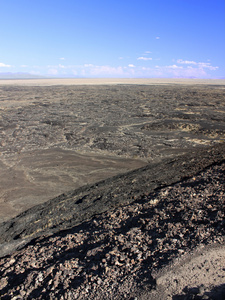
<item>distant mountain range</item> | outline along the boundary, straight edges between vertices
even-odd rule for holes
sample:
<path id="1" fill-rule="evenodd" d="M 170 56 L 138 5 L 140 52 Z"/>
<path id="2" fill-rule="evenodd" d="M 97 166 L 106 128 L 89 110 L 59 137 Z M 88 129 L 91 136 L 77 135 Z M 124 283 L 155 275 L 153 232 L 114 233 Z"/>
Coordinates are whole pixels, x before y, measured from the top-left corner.
<path id="1" fill-rule="evenodd" d="M 0 79 L 33 79 L 46 78 L 46 77 L 33 74 L 20 72 L 15 73 L 9 72 L 5 73 L 0 73 Z"/>

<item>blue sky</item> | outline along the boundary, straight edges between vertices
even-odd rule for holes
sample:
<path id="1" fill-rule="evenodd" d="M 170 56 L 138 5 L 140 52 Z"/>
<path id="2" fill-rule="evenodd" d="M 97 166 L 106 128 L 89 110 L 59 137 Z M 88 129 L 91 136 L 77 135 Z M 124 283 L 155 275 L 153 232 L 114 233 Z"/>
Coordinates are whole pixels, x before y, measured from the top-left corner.
<path id="1" fill-rule="evenodd" d="M 172 77 L 225 78 L 225 0 L 219 0 L 123 0 L 40 0 L 36 1 L 26 0 L 0 0 L 0 72 L 27 72 L 39 75 L 62 77 L 129 77 L 133 78 Z"/>

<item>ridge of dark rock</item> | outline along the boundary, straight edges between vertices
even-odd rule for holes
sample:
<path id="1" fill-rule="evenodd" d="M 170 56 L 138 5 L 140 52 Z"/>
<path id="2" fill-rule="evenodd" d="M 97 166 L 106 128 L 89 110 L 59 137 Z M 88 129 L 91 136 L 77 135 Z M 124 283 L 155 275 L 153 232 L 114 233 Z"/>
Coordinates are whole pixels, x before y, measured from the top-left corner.
<path id="1" fill-rule="evenodd" d="M 91 185 L 87 185 L 70 192 L 61 195 L 42 204 L 33 207 L 14 218 L 4 223 L 0 224 L 0 257 L 8 255 L 14 251 L 23 247 L 33 239 L 43 235 L 47 236 L 60 231 L 71 228 L 91 219 L 94 215 L 99 214 L 114 208 L 125 205 L 134 201 L 138 196 L 147 194 L 159 188 L 173 184 L 198 173 L 211 165 L 219 163 L 225 160 L 225 144 L 221 143 L 212 147 L 192 150 L 190 153 L 170 159 L 165 159 L 158 163 L 153 163 L 139 169 L 101 181 Z"/>

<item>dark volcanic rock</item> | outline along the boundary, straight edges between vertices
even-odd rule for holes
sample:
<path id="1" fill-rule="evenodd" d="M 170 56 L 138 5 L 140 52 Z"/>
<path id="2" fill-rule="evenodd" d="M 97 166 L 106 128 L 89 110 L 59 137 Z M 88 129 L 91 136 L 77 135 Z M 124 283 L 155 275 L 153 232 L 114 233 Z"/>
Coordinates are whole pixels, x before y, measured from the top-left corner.
<path id="1" fill-rule="evenodd" d="M 59 195 L 87 184 L 92 184 L 101 180 L 142 167 L 147 163 L 158 162 L 164 158 L 173 157 L 187 153 L 194 148 L 201 148 L 223 142 L 225 138 L 225 90 L 223 85 L 219 86 L 214 84 L 195 85 L 193 80 L 193 85 L 170 84 L 156 85 L 114 85 L 28 86 L 0 86 L 0 167 L 2 171 L 0 175 L 0 223 L 8 220 L 36 205 L 42 203 Z"/>
<path id="2" fill-rule="evenodd" d="M 93 185 L 88 185 L 57 197 L 43 204 L 34 207 L 26 211 L 15 218 L 0 225 L 0 256 L 4 256 L 23 246 L 33 239 L 41 235 L 49 235 L 56 232 L 70 228 L 92 218 L 95 215 L 132 202 L 138 197 L 149 193 L 159 188 L 178 182 L 185 178 L 190 177 L 211 165 L 221 162 L 225 159 L 225 144 L 219 144 L 212 147 L 199 150 L 193 150 L 188 154 L 171 159 L 166 159 L 160 163 L 150 164 L 140 169 L 99 182 Z"/>

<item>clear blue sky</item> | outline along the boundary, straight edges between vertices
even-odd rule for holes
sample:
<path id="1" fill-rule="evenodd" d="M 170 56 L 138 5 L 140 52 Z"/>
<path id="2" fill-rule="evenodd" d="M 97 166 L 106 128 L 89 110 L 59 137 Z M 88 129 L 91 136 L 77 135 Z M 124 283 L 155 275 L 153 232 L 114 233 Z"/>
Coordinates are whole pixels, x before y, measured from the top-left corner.
<path id="1" fill-rule="evenodd" d="M 225 0 L 219 0 L 81 0 L 0 0 L 0 73 L 11 72 L 26 72 L 48 76 L 105 77 L 178 77 L 219 78 L 225 78 Z"/>

